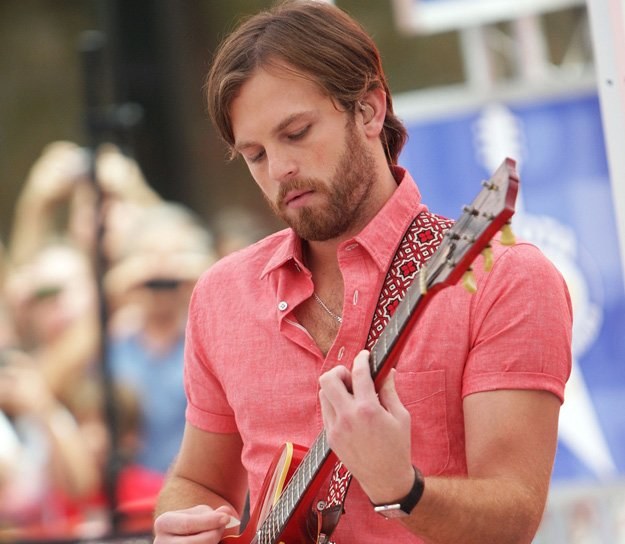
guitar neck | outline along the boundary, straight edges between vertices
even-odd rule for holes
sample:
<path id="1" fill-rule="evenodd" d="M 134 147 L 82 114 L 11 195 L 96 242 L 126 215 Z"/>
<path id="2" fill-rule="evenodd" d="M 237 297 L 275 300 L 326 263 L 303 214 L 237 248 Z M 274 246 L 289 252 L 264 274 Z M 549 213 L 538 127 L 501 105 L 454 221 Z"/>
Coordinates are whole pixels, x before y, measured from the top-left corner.
<path id="1" fill-rule="evenodd" d="M 483 182 L 484 189 L 480 192 L 470 206 L 465 206 L 464 212 L 451 228 L 445 232 L 445 238 L 437 250 L 419 272 L 402 299 L 370 353 L 370 367 L 372 376 L 377 386 L 396 363 L 407 336 L 406 331 L 414 325 L 435 293 L 445 287 L 456 284 L 462 275 L 471 269 L 471 264 L 480 253 L 490 246 L 490 242 L 499 230 L 507 224 L 514 212 L 514 204 L 518 189 L 518 180 L 514 161 L 508 158 L 499 168 L 488 182 Z"/>
<path id="2" fill-rule="evenodd" d="M 297 468 L 276 503 L 263 522 L 257 533 L 258 542 L 266 542 L 271 543 L 276 542 L 276 538 L 280 535 L 306 495 L 314 495 L 330 471 L 336 458 L 332 453 L 327 441 L 325 429 L 318 436 Z M 313 482 L 319 485 L 313 486 Z"/>

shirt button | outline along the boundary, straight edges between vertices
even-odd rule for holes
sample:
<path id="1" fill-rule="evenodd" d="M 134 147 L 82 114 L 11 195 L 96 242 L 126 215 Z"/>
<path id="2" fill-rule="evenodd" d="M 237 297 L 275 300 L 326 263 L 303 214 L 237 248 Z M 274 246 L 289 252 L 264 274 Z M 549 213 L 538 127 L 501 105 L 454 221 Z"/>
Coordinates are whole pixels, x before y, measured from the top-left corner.
<path id="1" fill-rule="evenodd" d="M 346 250 L 347 251 L 351 251 L 358 247 L 359 244 L 357 243 L 353 243 L 349 245 L 345 248 Z"/>
<path id="2" fill-rule="evenodd" d="M 353 305 L 357 305 L 358 301 L 359 291 L 357 290 L 355 290 L 353 296 Z"/>
<path id="3" fill-rule="evenodd" d="M 281 311 L 285 311 L 288 307 L 288 303 L 285 301 L 280 301 L 278 304 L 278 309 Z"/>
<path id="4" fill-rule="evenodd" d="M 345 349 L 345 348 L 343 345 L 339 350 L 338 354 L 337 355 L 337 360 L 341 361 L 344 355 Z"/>

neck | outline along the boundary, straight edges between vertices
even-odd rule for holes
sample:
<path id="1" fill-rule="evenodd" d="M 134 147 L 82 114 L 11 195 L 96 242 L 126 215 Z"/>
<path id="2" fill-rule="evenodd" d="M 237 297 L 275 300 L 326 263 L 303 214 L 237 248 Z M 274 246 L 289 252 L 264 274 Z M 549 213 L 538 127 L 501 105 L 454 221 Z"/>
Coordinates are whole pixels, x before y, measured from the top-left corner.
<path id="1" fill-rule="evenodd" d="M 374 192 L 369 200 L 366 211 L 362 216 L 360 221 L 338 237 L 323 241 L 303 241 L 304 259 L 311 271 L 318 269 L 324 270 L 329 267 L 338 270 L 337 251 L 339 244 L 355 236 L 363 230 L 375 217 L 392 196 L 397 187 L 398 183 L 394 178 L 392 170 L 387 166 L 381 170 L 385 174 L 377 180 Z"/>
<path id="2" fill-rule="evenodd" d="M 321 286 L 327 284 L 334 284 L 341 275 L 338 263 L 337 252 L 338 246 L 342 240 L 335 239 L 323 242 L 317 242 L 303 241 L 302 249 L 304 261 L 312 274 L 315 286 Z"/>

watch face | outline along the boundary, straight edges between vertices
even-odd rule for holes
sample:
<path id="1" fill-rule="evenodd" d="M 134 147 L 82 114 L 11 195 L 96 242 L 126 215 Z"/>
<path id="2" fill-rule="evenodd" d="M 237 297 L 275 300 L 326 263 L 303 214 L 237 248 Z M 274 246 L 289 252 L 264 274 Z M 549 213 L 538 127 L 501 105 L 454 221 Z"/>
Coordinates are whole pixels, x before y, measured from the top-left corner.
<path id="1" fill-rule="evenodd" d="M 391 519 L 399 518 L 408 516 L 409 514 L 402 510 L 400 503 L 394 503 L 396 504 L 382 505 L 374 507 L 374 511 L 380 514 L 386 518 Z"/>

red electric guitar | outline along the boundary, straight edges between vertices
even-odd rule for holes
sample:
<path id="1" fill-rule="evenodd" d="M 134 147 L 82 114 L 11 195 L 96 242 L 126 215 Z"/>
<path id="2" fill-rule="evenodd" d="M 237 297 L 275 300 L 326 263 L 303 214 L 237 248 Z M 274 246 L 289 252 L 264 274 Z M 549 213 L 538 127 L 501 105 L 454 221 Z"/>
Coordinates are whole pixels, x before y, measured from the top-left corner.
<path id="1" fill-rule="evenodd" d="M 502 229 L 501 243 L 513 245 L 514 240 L 509 228 L 509 221 L 513 214 L 519 181 L 514 160 L 507 158 L 488 181 L 483 182 L 483 188 L 470 206 L 465 207 L 462 215 L 448 231 L 437 250 L 419 272 L 370 353 L 371 373 L 377 387 L 397 361 L 406 338 L 405 332 L 413 326 L 433 295 L 445 287 L 456 284 L 462 277 L 466 289 L 475 290 L 471 272 L 471 264 L 480 253 L 488 250 L 490 240 Z M 327 543 L 329 536 L 340 518 L 340 511 L 328 516 L 324 511 L 325 503 L 317 503 L 320 490 L 328 478 L 337 460 L 327 443 L 323 430 L 309 449 L 287 443 L 275 458 L 261 490 L 261 499 L 251 515 L 245 530 L 238 536 L 223 537 L 222 544 L 232 544 L 239 539 L 243 544 L 274 544 Z M 488 268 L 490 259 L 486 253 L 484 263 Z"/>

